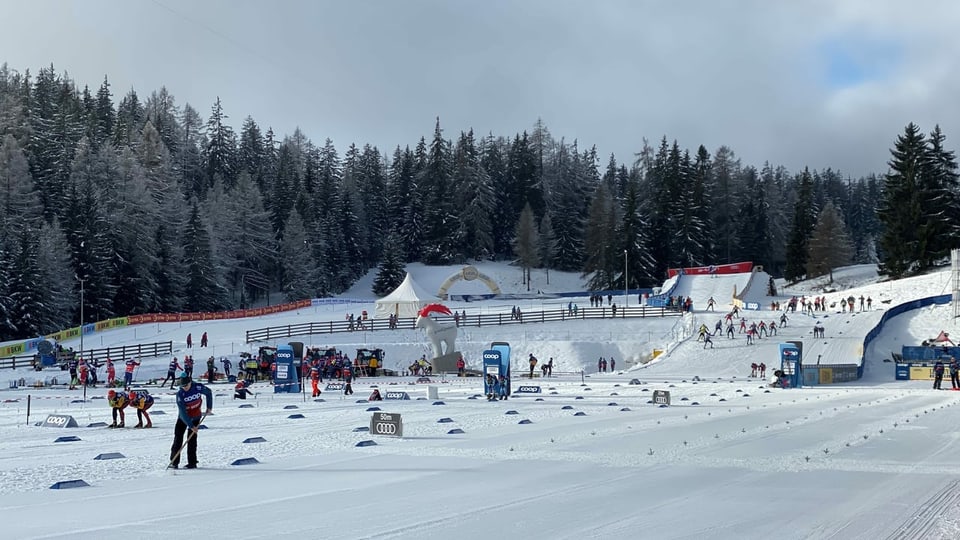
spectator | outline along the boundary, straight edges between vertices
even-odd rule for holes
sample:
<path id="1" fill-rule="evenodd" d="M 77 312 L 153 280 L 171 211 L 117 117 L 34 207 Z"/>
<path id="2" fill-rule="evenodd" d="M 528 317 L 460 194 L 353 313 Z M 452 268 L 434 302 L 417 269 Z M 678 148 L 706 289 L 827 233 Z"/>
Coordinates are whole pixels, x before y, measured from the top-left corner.
<path id="1" fill-rule="evenodd" d="M 382 401 L 383 399 L 379 390 L 380 389 L 374 389 L 369 398 L 368 397 L 368 401 Z"/>
<path id="2" fill-rule="evenodd" d="M 208 337 L 207 332 L 203 332 L 203 333 L 201 337 L 201 341 L 200 346 L 204 348 L 208 346 Z"/>
<path id="3" fill-rule="evenodd" d="M 312 392 L 312 397 L 317 398 L 321 393 L 321 392 L 318 386 L 320 381 L 320 371 L 318 365 L 313 365 L 310 369 L 311 388 Z"/>
<path id="4" fill-rule="evenodd" d="M 186 339 L 186 347 L 191 349 L 193 344 L 192 339 L 192 333 L 188 333 Z"/>
<path id="5" fill-rule="evenodd" d="M 226 379 L 229 381 L 230 380 L 231 372 L 232 365 L 230 360 L 226 357 L 222 357 L 221 362 L 222 363 Z"/>
<path id="6" fill-rule="evenodd" d="M 107 357 L 106 364 L 107 386 L 114 386 L 116 379 L 116 370 L 114 365 L 111 359 Z"/>
<path id="7" fill-rule="evenodd" d="M 532 379 L 534 378 L 534 371 L 538 361 L 532 353 L 530 353 L 528 358 L 529 368 L 530 369 L 529 374 L 529 378 Z"/>
<path id="8" fill-rule="evenodd" d="M 210 356 L 207 361 L 207 376 L 208 384 L 212 384 L 215 379 L 215 370 L 216 372 L 215 363 L 215 358 L 212 356 Z"/>
<path id="9" fill-rule="evenodd" d="M 940 390 L 943 376 L 944 372 L 944 365 L 942 360 L 937 360 L 934 366 L 933 370 L 934 378 L 933 389 Z"/>
<path id="10" fill-rule="evenodd" d="M 350 366 L 349 364 L 346 364 L 342 371 L 342 377 L 344 384 L 343 395 L 352 395 L 354 392 L 352 388 L 352 383 L 353 377 Z"/>

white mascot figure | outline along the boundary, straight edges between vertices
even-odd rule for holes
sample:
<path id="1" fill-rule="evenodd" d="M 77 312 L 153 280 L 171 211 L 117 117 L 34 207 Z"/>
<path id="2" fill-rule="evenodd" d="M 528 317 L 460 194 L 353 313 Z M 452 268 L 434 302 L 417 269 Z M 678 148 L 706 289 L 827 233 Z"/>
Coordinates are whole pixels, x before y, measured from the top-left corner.
<path id="1" fill-rule="evenodd" d="M 419 312 L 415 327 L 425 329 L 427 335 L 431 342 L 433 350 L 434 358 L 438 358 L 444 355 L 455 351 L 454 343 L 457 336 L 457 326 L 451 323 L 445 324 L 441 324 L 430 317 L 430 313 L 439 313 L 447 315 L 452 315 L 450 309 L 440 304 L 435 303 L 424 306 Z"/>

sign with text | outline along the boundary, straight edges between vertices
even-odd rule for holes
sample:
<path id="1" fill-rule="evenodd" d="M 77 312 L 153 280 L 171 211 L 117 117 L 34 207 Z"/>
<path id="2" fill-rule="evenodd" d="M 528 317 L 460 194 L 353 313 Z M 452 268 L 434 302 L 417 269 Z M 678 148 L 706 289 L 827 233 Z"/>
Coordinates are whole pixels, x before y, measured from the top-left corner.
<path id="1" fill-rule="evenodd" d="M 370 422 L 369 433 L 377 435 L 391 436 L 398 437 L 402 437 L 402 422 L 401 415 L 396 413 L 374 412 Z"/>
<path id="2" fill-rule="evenodd" d="M 388 391 L 382 396 L 387 400 L 409 400 L 410 398 L 409 394 L 404 391 Z"/>
<path id="3" fill-rule="evenodd" d="M 541 387 L 534 385 L 521 385 L 517 387 L 515 393 L 541 393 Z"/>
<path id="4" fill-rule="evenodd" d="M 653 403 L 660 405 L 671 405 L 670 401 L 671 399 L 669 391 L 659 390 L 655 390 L 653 394 Z"/>
<path id="5" fill-rule="evenodd" d="M 43 427 L 55 427 L 59 428 L 78 427 L 76 420 L 70 415 L 58 415 L 50 414 L 42 424 Z"/>
<path id="6" fill-rule="evenodd" d="M 331 382 L 326 385 L 325 390 L 328 391 L 334 391 L 338 392 L 343 390 L 344 386 L 344 383 L 338 382 Z"/>

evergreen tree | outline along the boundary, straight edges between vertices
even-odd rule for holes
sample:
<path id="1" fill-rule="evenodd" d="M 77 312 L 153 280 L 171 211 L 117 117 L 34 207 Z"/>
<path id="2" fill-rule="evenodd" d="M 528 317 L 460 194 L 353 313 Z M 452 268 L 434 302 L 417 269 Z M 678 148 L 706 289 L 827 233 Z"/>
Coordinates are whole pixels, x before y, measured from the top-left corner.
<path id="1" fill-rule="evenodd" d="M 23 230 L 17 234 L 17 247 L 13 261 L 14 265 L 10 275 L 9 295 L 11 302 L 9 312 L 9 316 L 15 328 L 16 335 L 23 336 L 41 336 L 45 329 L 43 323 L 43 295 L 40 274 L 36 261 L 37 243 L 33 231 Z"/>
<path id="2" fill-rule="evenodd" d="M 127 148 L 122 152 L 117 162 L 117 187 L 101 196 L 105 204 L 111 210 L 107 216 L 107 230 L 106 235 L 112 251 L 112 279 L 116 285 L 112 308 L 115 313 L 122 314 L 148 313 L 159 302 L 156 282 L 150 270 L 155 263 L 156 247 L 153 243 L 143 241 L 152 236 L 160 217 L 154 200 L 147 184 L 145 172 L 138 162 L 132 149 Z"/>
<path id="3" fill-rule="evenodd" d="M 115 126 L 113 136 L 113 145 L 118 148 L 129 147 L 136 146 L 140 133 L 145 122 L 145 110 L 135 91 L 131 89 L 118 105 L 115 120 Z"/>
<path id="4" fill-rule="evenodd" d="M 97 93 L 92 113 L 92 129 L 90 135 L 97 147 L 111 140 L 114 133 L 116 118 L 116 113 L 113 107 L 111 90 L 106 75 Z"/>
<path id="5" fill-rule="evenodd" d="M 539 228 L 539 259 L 546 272 L 546 283 L 549 284 L 549 271 L 553 266 L 557 243 L 553 226 L 550 212 L 547 212 L 541 220 Z"/>
<path id="6" fill-rule="evenodd" d="M 561 271 L 581 271 L 584 259 L 584 233 L 592 186 L 583 173 L 583 167 L 574 147 L 561 143 L 551 157 L 547 174 L 556 177 L 553 186 L 553 203 L 555 219 L 551 222 L 556 241 L 554 260 L 554 268 Z"/>
<path id="7" fill-rule="evenodd" d="M 450 198 L 453 194 L 450 188 L 450 160 L 449 143 L 443 139 L 438 117 L 424 168 L 420 170 L 417 179 L 417 186 L 424 203 L 424 217 L 422 259 L 425 264 L 449 264 L 455 255 L 452 248 L 447 241 L 450 227 L 456 218 L 452 211 L 452 202 Z"/>
<path id="8" fill-rule="evenodd" d="M 78 307 L 80 297 L 74 294 L 75 280 L 72 274 L 63 270 L 71 267 L 67 240 L 57 220 L 50 224 L 43 224 L 39 232 L 36 255 L 37 276 L 36 283 L 41 284 L 42 300 L 37 309 L 41 333 L 45 335 L 69 327 L 71 322 L 71 315 Z"/>
<path id="9" fill-rule="evenodd" d="M 420 236 L 423 212 L 420 199 L 416 195 L 417 190 L 414 178 L 414 171 L 415 165 L 414 156 L 409 147 L 402 152 L 397 148 L 391 168 L 390 181 L 388 188 L 388 209 L 386 219 L 392 219 L 393 231 L 400 243 L 398 250 L 404 262 L 412 262 L 418 256 L 421 242 Z"/>
<path id="10" fill-rule="evenodd" d="M 460 209 L 454 224 L 454 241 L 457 245 L 458 259 L 464 262 L 468 259 L 480 260 L 492 258 L 494 251 L 494 241 L 492 235 L 493 226 L 491 222 L 494 209 L 495 198 L 490 179 L 481 165 L 480 156 L 475 144 L 472 131 L 466 133 L 462 133 L 454 154 L 454 177 L 456 207 Z"/>
<path id="11" fill-rule="evenodd" d="M 400 239 L 400 236 L 393 230 L 388 237 L 385 244 L 383 256 L 378 267 L 378 271 L 373 283 L 372 292 L 378 296 L 383 297 L 391 292 L 402 283 L 406 275 Z"/>
<path id="12" fill-rule="evenodd" d="M 266 155 L 264 139 L 259 127 L 252 117 L 248 116 L 244 121 L 241 131 L 240 141 L 237 158 L 238 174 L 246 171 L 259 187 L 263 188 L 264 162 Z"/>
<path id="13" fill-rule="evenodd" d="M 173 157 L 174 165 L 174 171 L 185 197 L 204 192 L 208 186 L 205 183 L 207 177 L 201 150 L 207 146 L 206 140 L 202 132 L 204 124 L 199 113 L 190 104 L 185 104 L 180 117 L 180 139 L 174 139 L 174 145 L 170 146 L 170 139 L 159 126 L 155 126 L 166 146 Z M 164 122 L 176 121 L 172 119 Z"/>
<path id="14" fill-rule="evenodd" d="M 851 258 L 852 245 L 841 215 L 832 202 L 828 201 L 818 216 L 817 223 L 812 236 L 809 241 L 808 252 L 808 258 L 806 264 L 806 275 L 811 278 L 829 274 L 829 283 L 833 283 L 833 268 L 850 264 Z"/>
<path id="15" fill-rule="evenodd" d="M 521 268 L 523 275 L 523 281 L 527 286 L 527 290 L 530 291 L 530 279 L 531 269 L 539 265 L 539 241 L 536 223 L 532 208 L 527 203 L 521 212 L 516 228 L 514 239 L 514 251 L 516 258 L 516 262 Z"/>
<path id="16" fill-rule="evenodd" d="M 919 264 L 922 254 L 921 237 L 923 225 L 923 202 L 922 175 L 929 167 L 929 153 L 924 136 L 915 124 L 909 123 L 891 151 L 892 158 L 888 164 L 890 169 L 885 178 L 883 192 L 883 198 L 878 213 L 883 229 L 879 243 L 881 250 L 879 271 L 895 279 L 899 279 L 916 268 Z"/>
<path id="17" fill-rule="evenodd" d="M 764 194 L 765 189 L 754 167 L 746 167 L 743 171 L 743 180 L 744 191 L 736 221 L 737 225 L 738 244 L 735 257 L 740 260 L 752 261 L 757 265 L 767 267 L 770 248 L 769 226 L 766 209 Z"/>
<path id="18" fill-rule="evenodd" d="M 736 235 L 737 228 L 736 217 L 740 189 L 737 181 L 740 176 L 741 164 L 733 151 L 728 146 L 721 146 L 715 153 L 712 165 L 713 181 L 713 198 L 712 213 L 713 234 L 717 241 L 717 253 L 721 263 L 733 263 L 737 240 Z"/>
<path id="19" fill-rule="evenodd" d="M 202 124 L 199 115 L 189 104 L 185 105 L 181 116 L 176 105 L 174 97 L 165 87 L 161 87 L 159 91 L 153 91 L 144 104 L 145 121 L 149 121 L 160 135 L 165 147 L 174 155 L 178 155 L 181 150 L 180 144 L 193 144 Z M 178 123 L 178 115 L 182 119 Z M 138 132 L 141 126 L 137 126 Z"/>
<path id="20" fill-rule="evenodd" d="M 614 238 L 616 225 L 618 221 L 613 201 L 604 184 L 600 184 L 591 202 L 585 237 L 586 257 L 582 274 L 584 278 L 589 275 L 588 288 L 592 290 L 605 290 L 611 288 L 619 275 L 622 284 L 622 273 L 623 265 L 618 263 L 623 259 L 622 250 L 610 240 Z"/>
<path id="21" fill-rule="evenodd" d="M 183 243 L 185 250 L 185 271 L 187 278 L 186 289 L 187 293 L 184 308 L 190 312 L 196 312 L 217 311 L 225 306 L 225 291 L 221 285 L 213 261 L 209 233 L 206 225 L 201 217 L 198 204 L 195 200 L 191 206 L 191 212 L 183 234 Z"/>
<path id="22" fill-rule="evenodd" d="M 960 247 L 960 178 L 955 153 L 945 148 L 945 137 L 938 124 L 928 138 L 928 154 L 921 189 L 925 192 L 922 196 L 922 226 L 919 232 L 922 236 L 920 240 L 924 247 L 919 260 L 921 270 L 933 267 L 937 261 L 947 259 L 951 250 Z"/>
<path id="23" fill-rule="evenodd" d="M 62 222 L 69 246 L 74 273 L 78 279 L 85 281 L 84 312 L 88 320 L 98 321 L 109 319 L 116 315 L 112 308 L 117 285 L 114 280 L 113 267 L 114 252 L 110 235 L 110 224 L 104 203 L 105 193 L 112 192 L 118 174 L 115 161 L 111 154 L 112 150 L 105 146 L 102 152 L 95 152 L 85 139 L 79 142 L 70 177 L 70 191 L 67 195 L 64 213 L 66 217 Z M 75 320 L 79 321 L 79 311 Z"/>
<path id="24" fill-rule="evenodd" d="M 15 138 L 9 134 L 2 138 L 0 145 L 0 234 L 8 233 L 26 228 L 38 229 L 43 218 L 41 200 L 34 187 L 27 159 Z"/>
<path id="25" fill-rule="evenodd" d="M 212 186 L 216 178 L 220 178 L 227 187 L 235 186 L 237 169 L 236 158 L 236 139 L 232 128 L 224 122 L 228 117 L 223 111 L 219 95 L 212 107 L 211 114 L 206 125 L 207 143 L 203 155 L 206 186 Z M 201 196 L 205 193 L 201 191 L 197 196 Z"/>
<path id="26" fill-rule="evenodd" d="M 315 282 L 316 262 L 313 258 L 308 247 L 307 235 L 304 226 L 304 221 L 298 212 L 294 211 L 290 215 L 284 229 L 285 233 L 280 246 L 280 257 L 282 274 L 281 289 L 287 301 L 293 301 L 312 298 L 314 292 L 313 283 Z"/>
<path id="27" fill-rule="evenodd" d="M 814 218 L 816 210 L 813 206 L 812 176 L 807 168 L 800 176 L 800 183 L 798 189 L 798 197 L 795 205 L 790 237 L 787 247 L 787 258 L 784 276 L 788 281 L 796 281 L 802 278 L 806 271 L 809 239 L 813 231 Z"/>
<path id="28" fill-rule="evenodd" d="M 645 288 L 659 285 L 655 275 L 656 262 L 650 257 L 649 244 L 650 240 L 647 235 L 648 227 L 641 210 L 640 189 L 638 174 L 629 180 L 623 206 L 623 215 L 617 235 L 623 241 L 623 249 L 626 250 L 628 288 Z"/>

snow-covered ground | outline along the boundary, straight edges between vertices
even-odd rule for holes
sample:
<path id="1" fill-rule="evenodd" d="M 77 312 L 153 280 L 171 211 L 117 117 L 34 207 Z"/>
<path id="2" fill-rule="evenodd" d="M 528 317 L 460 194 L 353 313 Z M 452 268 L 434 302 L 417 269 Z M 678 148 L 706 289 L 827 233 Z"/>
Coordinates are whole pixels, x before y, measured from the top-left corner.
<path id="1" fill-rule="evenodd" d="M 703 349 L 693 331 L 702 322 L 712 329 L 730 300 L 718 298 L 717 313 L 699 311 L 685 318 L 582 321 L 462 330 L 458 343 L 474 367 L 491 341 L 510 341 L 516 369 L 530 351 L 543 360 L 554 357 L 560 376 L 513 382 L 540 385 L 542 392 L 491 403 L 474 397 L 483 391 L 480 379 L 435 378 L 432 385 L 414 383 L 413 377 L 359 379 L 353 397 L 325 391 L 319 402 L 299 394 L 276 394 L 259 383 L 255 399 L 235 402 L 229 385 L 214 384 L 215 412 L 199 435 L 201 470 L 166 471 L 176 411 L 172 391 L 155 389 L 154 429 L 50 428 L 32 425 L 52 413 L 72 415 L 81 426 L 110 420 L 103 389 L 68 391 L 62 388 L 0 390 L 0 521 L 6 538 L 105 538 L 123 535 L 150 538 L 194 533 L 211 538 L 573 538 L 944 538 L 960 537 L 960 447 L 955 426 L 960 422 L 960 392 L 932 391 L 927 381 L 895 381 L 889 352 L 956 328 L 951 305 L 920 309 L 893 319 L 866 353 L 865 378 L 854 383 L 787 390 L 769 389 L 748 374 L 750 362 L 777 363 L 777 339 L 760 339 L 755 346 L 717 336 L 714 349 Z M 851 294 L 874 299 L 872 312 L 818 314 L 816 318 L 793 313 L 778 339 L 803 341 L 805 358 L 837 363 L 860 357 L 863 338 L 889 307 L 916 298 L 949 293 L 949 271 L 890 283 L 878 281 L 874 267 L 853 267 L 834 273 L 844 290 L 826 294 L 829 302 Z M 372 311 L 368 279 L 344 296 L 370 300 L 369 304 L 326 306 L 259 319 L 141 326 L 88 336 L 84 347 L 170 340 L 182 359 L 186 334 L 208 332 L 211 346 L 192 350 L 200 367 L 207 356 L 236 355 L 255 346 L 243 343 L 245 330 L 294 322 L 342 319 L 347 312 Z M 377 346 L 387 350 L 387 367 L 399 366 L 427 351 L 423 335 L 411 330 L 304 337 L 309 345 L 335 346 L 351 354 L 356 347 Z M 369 425 L 372 405 L 403 416 L 403 438 L 378 437 L 356 429 Z M 493 264 L 477 266 L 509 292 L 525 292 L 518 269 Z M 578 276 L 551 272 L 549 285 L 537 274 L 532 289 L 563 293 L 584 288 Z M 434 291 L 454 269 L 411 268 L 416 281 Z M 365 402 L 374 386 L 409 392 L 410 401 Z M 141 382 L 164 374 L 168 358 L 145 360 L 136 377 Z M 689 280 L 690 296 L 716 294 L 717 280 L 704 277 Z M 511 310 L 509 302 L 447 304 L 458 310 Z M 783 295 L 819 294 L 821 284 L 807 282 L 779 292 Z M 672 405 L 663 409 L 649 402 L 654 389 L 671 391 Z M 626 366 L 623 360 L 642 358 L 655 348 L 667 351 L 651 364 Z M 596 373 L 600 356 L 618 360 L 617 373 Z M 52 491 L 54 482 L 83 479 L 90 487 Z M 827 337 L 813 341 L 811 331 L 816 319 L 824 323 Z M 451 294 L 487 292 L 461 281 Z M 748 320 L 779 317 L 767 309 L 744 314 Z M 520 308 L 533 311 L 553 300 L 524 300 Z M 0 378 L 37 377 L 37 373 L 24 370 L 0 374 Z M 123 459 L 95 460 L 98 454 L 123 453 Z M 230 463 L 251 456 L 260 464 L 236 466 Z M 438 387 L 439 399 L 427 399 L 429 386 Z M 59 436 L 77 436 L 78 442 L 54 442 Z M 43 377 L 63 375 L 47 369 Z M 376 446 L 355 446 L 370 439 Z"/>

